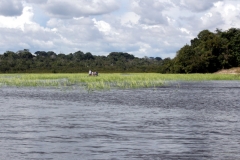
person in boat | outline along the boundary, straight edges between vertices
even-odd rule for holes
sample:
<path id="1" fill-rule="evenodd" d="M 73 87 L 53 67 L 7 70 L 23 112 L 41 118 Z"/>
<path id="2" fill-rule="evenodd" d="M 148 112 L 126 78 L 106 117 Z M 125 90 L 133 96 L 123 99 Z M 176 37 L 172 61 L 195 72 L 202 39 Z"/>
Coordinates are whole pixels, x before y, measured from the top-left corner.
<path id="1" fill-rule="evenodd" d="M 92 75 L 92 71 L 90 69 L 89 71 L 89 76 L 91 76 Z"/>

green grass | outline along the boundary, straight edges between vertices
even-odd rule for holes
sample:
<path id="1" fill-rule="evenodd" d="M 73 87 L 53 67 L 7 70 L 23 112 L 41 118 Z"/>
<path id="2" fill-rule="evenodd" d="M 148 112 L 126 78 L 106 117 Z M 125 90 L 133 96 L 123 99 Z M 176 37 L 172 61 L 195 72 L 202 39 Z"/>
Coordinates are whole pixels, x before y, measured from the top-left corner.
<path id="1" fill-rule="evenodd" d="M 50 87 L 79 86 L 84 88 L 89 91 L 94 90 L 98 90 L 118 88 L 126 89 L 129 88 L 141 88 L 162 86 L 168 81 L 172 80 L 177 81 L 193 81 L 216 80 L 240 80 L 240 75 L 224 74 L 168 74 L 146 73 L 135 73 L 123 74 L 117 73 L 109 74 L 111 73 L 105 74 L 100 73 L 98 77 L 92 77 L 82 73 L 80 74 L 0 74 L 0 86 L 28 86 L 35 87 L 33 86 L 46 87 Z"/>

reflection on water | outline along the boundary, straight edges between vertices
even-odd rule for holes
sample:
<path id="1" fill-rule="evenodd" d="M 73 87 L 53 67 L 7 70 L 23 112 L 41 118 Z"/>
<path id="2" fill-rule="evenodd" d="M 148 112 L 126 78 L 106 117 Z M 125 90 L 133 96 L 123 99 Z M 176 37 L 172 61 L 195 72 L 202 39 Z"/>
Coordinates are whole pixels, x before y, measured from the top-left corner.
<path id="1" fill-rule="evenodd" d="M 202 159 L 240 159 L 240 124 L 239 120 L 240 110 L 239 106 L 240 102 L 240 82 L 232 81 L 211 81 L 207 82 L 187 82 L 172 83 L 167 86 L 158 88 L 127 90 L 119 90 L 95 92 L 89 94 L 79 90 L 70 90 L 62 91 L 57 89 L 35 88 L 14 88 L 6 87 L 0 88 L 0 153 L 1 159 L 56 159 L 60 160 L 69 159 L 103 159 Z"/>

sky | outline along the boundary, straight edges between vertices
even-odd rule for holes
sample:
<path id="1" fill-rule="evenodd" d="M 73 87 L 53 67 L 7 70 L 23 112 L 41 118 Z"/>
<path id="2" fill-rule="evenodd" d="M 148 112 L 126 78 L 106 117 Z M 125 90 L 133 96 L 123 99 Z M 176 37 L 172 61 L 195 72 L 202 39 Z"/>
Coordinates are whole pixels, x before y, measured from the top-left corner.
<path id="1" fill-rule="evenodd" d="M 213 32 L 217 29 L 227 30 L 233 27 L 238 29 L 240 25 L 240 4 L 239 0 L 0 0 L 0 55 L 7 51 L 12 51 L 16 52 L 23 49 L 29 49 L 31 53 L 38 51 L 53 51 L 58 54 L 62 53 L 66 54 L 73 53 L 77 51 L 90 52 L 94 55 L 107 55 L 111 52 L 126 52 L 140 58 L 145 56 L 149 57 L 174 58 L 178 50 L 185 45 L 190 43 L 190 40 L 196 37 L 200 31 L 207 29 Z"/>

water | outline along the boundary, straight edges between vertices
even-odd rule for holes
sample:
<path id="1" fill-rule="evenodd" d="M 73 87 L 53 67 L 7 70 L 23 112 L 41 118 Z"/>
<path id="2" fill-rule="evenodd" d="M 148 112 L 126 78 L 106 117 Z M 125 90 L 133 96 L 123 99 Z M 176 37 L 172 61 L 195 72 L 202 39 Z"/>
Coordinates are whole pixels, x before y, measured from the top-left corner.
<path id="1" fill-rule="evenodd" d="M 215 160 L 224 159 L 240 159 L 240 106 L 240 82 L 234 81 L 209 81 L 207 82 L 185 82 L 171 83 L 165 87 L 142 89 L 102 91 L 96 91 L 89 94 L 78 89 L 68 90 L 45 88 L 27 88 L 5 87 L 0 88 L 0 157 L 5 160 L 38 159 L 38 160 L 53 159 L 63 160 L 67 159 L 76 160 L 80 159 L 89 160 L 107 160 L 130 159 L 128 160 L 149 159 L 157 160 L 168 159 L 211 159 Z"/>

